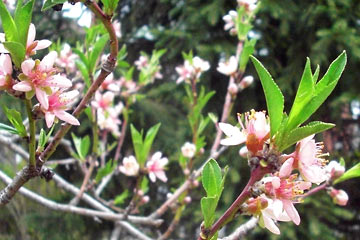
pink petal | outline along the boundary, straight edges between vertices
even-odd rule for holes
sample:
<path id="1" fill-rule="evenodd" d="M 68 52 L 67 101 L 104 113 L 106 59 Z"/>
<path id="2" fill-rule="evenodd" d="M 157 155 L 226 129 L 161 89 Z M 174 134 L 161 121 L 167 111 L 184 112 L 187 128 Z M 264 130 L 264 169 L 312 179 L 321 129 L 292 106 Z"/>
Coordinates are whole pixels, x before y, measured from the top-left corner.
<path id="1" fill-rule="evenodd" d="M 284 207 L 284 209 L 293 222 L 297 225 L 301 224 L 300 223 L 300 217 L 296 209 L 293 204 L 290 200 L 282 200 Z"/>
<path id="2" fill-rule="evenodd" d="M 57 53 L 56 51 L 52 51 L 44 57 L 41 61 L 39 66 L 41 70 L 46 71 L 51 70 L 57 57 Z"/>
<path id="3" fill-rule="evenodd" d="M 48 97 L 45 91 L 44 91 L 39 88 L 35 88 L 36 97 L 39 102 L 42 106 L 43 108 L 47 110 L 49 107 Z"/>
<path id="4" fill-rule="evenodd" d="M 290 158 L 286 160 L 281 167 L 279 171 L 279 177 L 282 178 L 290 176 L 291 173 L 293 169 L 293 165 L 294 159 L 292 158 Z"/>
<path id="5" fill-rule="evenodd" d="M 79 91 L 75 90 L 70 91 L 66 92 L 65 92 L 61 94 L 60 93 L 60 98 L 67 100 L 65 101 L 70 101 L 74 99 L 79 95 Z"/>
<path id="6" fill-rule="evenodd" d="M 35 39 L 36 31 L 35 25 L 31 23 L 29 27 L 28 34 L 27 43 L 27 47 L 33 43 Z"/>
<path id="7" fill-rule="evenodd" d="M 79 121 L 72 115 L 62 110 L 55 110 L 53 111 L 57 118 L 66 122 L 73 125 L 80 125 Z"/>
<path id="8" fill-rule="evenodd" d="M 262 217 L 264 225 L 267 229 L 273 233 L 278 235 L 280 234 L 280 230 L 279 229 L 271 218 L 263 214 Z"/>
<path id="9" fill-rule="evenodd" d="M 55 119 L 55 115 L 52 113 L 47 111 L 45 114 L 45 120 L 48 128 L 50 128 L 53 124 Z"/>
<path id="10" fill-rule="evenodd" d="M 72 86 L 72 82 L 68 79 L 67 78 L 60 75 L 60 74 L 56 74 L 58 75 L 54 75 L 50 80 L 47 80 L 48 85 L 53 87 L 64 88 L 68 88 Z"/>
<path id="11" fill-rule="evenodd" d="M 18 83 L 13 86 L 13 89 L 17 91 L 28 92 L 32 90 L 33 89 L 30 83 L 26 81 L 22 81 Z"/>
<path id="12" fill-rule="evenodd" d="M 156 171 L 155 173 L 156 177 L 160 179 L 161 181 L 166 182 L 167 182 L 167 178 L 165 172 L 163 171 Z"/>
<path id="13" fill-rule="evenodd" d="M 244 133 L 240 131 L 240 129 L 229 124 L 225 123 L 219 123 L 219 127 L 225 134 L 229 138 L 222 139 L 220 143 L 223 145 L 238 145 L 245 142 L 246 141 L 246 137 Z"/>
<path id="14" fill-rule="evenodd" d="M 38 50 L 44 49 L 49 47 L 52 43 L 51 41 L 47 40 L 39 40 L 38 42 L 37 40 L 37 45 L 34 49 L 35 51 Z"/>
<path id="15" fill-rule="evenodd" d="M 279 177 L 273 177 L 272 182 L 272 186 L 276 189 L 278 189 L 280 186 L 281 185 L 281 181 Z"/>
<path id="16" fill-rule="evenodd" d="M 11 76 L 12 72 L 12 64 L 11 60 L 10 55 L 6 54 L 1 54 L 0 59 L 0 65 L 4 70 L 6 74 L 10 74 Z"/>
<path id="17" fill-rule="evenodd" d="M 153 182 L 157 181 L 156 180 L 156 177 L 154 173 L 152 172 L 150 172 L 149 175 L 150 180 Z"/>
<path id="18" fill-rule="evenodd" d="M 24 60 L 26 61 L 22 62 L 21 67 L 23 73 L 28 76 L 31 72 L 35 65 L 35 61 L 31 59 L 27 59 L 29 60 Z"/>

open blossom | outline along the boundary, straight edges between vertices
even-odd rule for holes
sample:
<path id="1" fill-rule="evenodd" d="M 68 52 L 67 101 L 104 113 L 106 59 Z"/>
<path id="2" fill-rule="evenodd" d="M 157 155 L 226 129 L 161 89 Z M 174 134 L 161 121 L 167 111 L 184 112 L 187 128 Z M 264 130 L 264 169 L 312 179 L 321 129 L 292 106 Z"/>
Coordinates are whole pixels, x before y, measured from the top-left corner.
<path id="1" fill-rule="evenodd" d="M 156 153 L 152 155 L 151 159 L 146 163 L 146 167 L 148 171 L 150 180 L 153 182 L 155 182 L 157 178 L 164 182 L 168 181 L 167 180 L 164 169 L 165 165 L 168 163 L 168 159 L 166 157 L 162 158 L 162 153 L 160 152 L 156 152 Z"/>
<path id="2" fill-rule="evenodd" d="M 75 60 L 77 57 L 77 55 L 72 53 L 71 48 L 69 44 L 64 44 L 64 45 L 61 51 L 60 50 L 60 54 L 58 57 L 55 62 L 56 65 L 62 68 L 65 68 L 67 71 L 74 72 L 76 68 L 75 64 Z"/>
<path id="3" fill-rule="evenodd" d="M 44 49 L 50 46 L 52 42 L 48 40 L 35 40 L 36 33 L 36 29 L 34 24 L 31 23 L 29 27 L 27 42 L 26 51 L 26 55 L 29 56 L 36 54 L 36 51 L 39 50 Z"/>
<path id="4" fill-rule="evenodd" d="M 0 57 L 0 90 L 5 90 L 11 88 L 14 80 L 12 78 L 12 64 L 10 56 L 7 54 L 1 54 Z"/>
<path id="5" fill-rule="evenodd" d="M 235 27 L 235 23 L 237 19 L 238 15 L 236 11 L 232 10 L 230 11 L 229 11 L 227 15 L 223 16 L 223 19 L 225 23 L 224 30 L 227 31 L 229 30 L 231 35 L 236 35 L 237 31 Z"/>
<path id="6" fill-rule="evenodd" d="M 341 165 L 340 164 L 339 162 L 332 160 L 334 161 L 330 161 L 330 162 L 325 168 L 326 173 L 327 177 L 327 179 L 335 180 L 343 175 L 345 171 L 345 167 Z"/>
<path id="7" fill-rule="evenodd" d="M 120 123 L 121 125 L 121 120 L 119 119 L 119 115 L 122 111 L 123 107 L 123 103 L 121 101 L 120 103 L 113 107 L 108 107 L 106 110 L 100 109 L 97 110 L 97 121 L 98 125 L 101 130 L 107 130 L 109 131 L 116 136 L 120 136 L 119 127 Z"/>
<path id="8" fill-rule="evenodd" d="M 132 156 L 126 157 L 124 158 L 121 166 L 119 166 L 119 171 L 128 176 L 137 176 L 139 172 L 140 167 L 135 157 L 131 155 Z"/>
<path id="9" fill-rule="evenodd" d="M 196 147 L 193 143 L 187 142 L 181 147 L 181 151 L 184 157 L 191 158 L 193 158 L 196 152 Z"/>
<path id="10" fill-rule="evenodd" d="M 309 189 L 311 186 L 311 182 L 299 181 L 295 181 L 298 175 L 294 174 L 285 179 L 281 179 L 276 176 L 272 177 L 268 177 L 264 179 L 265 185 L 265 191 L 266 195 L 273 200 L 275 205 L 277 209 L 283 209 L 294 223 L 298 226 L 300 223 L 300 217 L 295 207 L 294 208 L 294 203 L 299 202 L 299 199 L 305 190 Z"/>
<path id="11" fill-rule="evenodd" d="M 72 82 L 68 79 L 60 74 L 56 74 L 56 70 L 53 65 L 57 56 L 57 52 L 52 51 L 41 60 L 41 62 L 38 60 L 35 61 L 31 59 L 25 60 L 21 65 L 22 72 L 18 77 L 21 81 L 13 86 L 13 90 L 19 91 L 26 92 L 27 99 L 31 99 L 35 94 L 37 99 L 43 108 L 46 109 L 49 107 L 48 97 L 46 96 L 52 93 L 51 87 L 64 88 L 68 88 L 72 86 Z"/>
<path id="12" fill-rule="evenodd" d="M 178 84 L 184 81 L 186 81 L 193 78 L 196 79 L 200 78 L 201 74 L 202 73 L 210 69 L 210 63 L 206 61 L 197 56 L 196 56 L 192 59 L 192 63 L 191 63 L 187 60 L 185 60 L 184 65 L 176 67 L 176 69 L 175 69 L 179 75 L 179 77 L 176 82 Z"/>
<path id="13" fill-rule="evenodd" d="M 220 143 L 223 145 L 237 145 L 242 143 L 246 143 L 247 149 L 254 154 L 256 154 L 258 150 L 262 150 L 264 142 L 269 139 L 270 130 L 270 126 L 267 118 L 264 112 L 256 112 L 252 109 L 251 112 L 245 114 L 245 127 L 239 117 L 239 122 L 241 126 L 241 131 L 239 128 L 226 123 L 219 123 L 219 127 L 225 134 L 229 138 L 222 139 Z"/>
<path id="14" fill-rule="evenodd" d="M 113 102 L 115 96 L 113 92 L 109 91 L 108 91 L 103 94 L 101 94 L 98 90 L 95 94 L 95 100 L 91 102 L 91 105 L 96 108 L 105 110 L 110 107 L 112 106 Z"/>
<path id="15" fill-rule="evenodd" d="M 79 92 L 76 90 L 71 91 L 67 92 L 63 92 L 62 90 L 57 90 L 52 93 L 48 98 L 48 102 L 49 104 L 48 108 L 41 108 L 45 115 L 45 120 L 48 128 L 50 128 L 53 124 L 56 118 L 73 125 L 80 125 L 79 121 L 72 115 L 65 111 L 69 109 L 69 104 L 78 96 Z"/>
<path id="16" fill-rule="evenodd" d="M 278 205 L 274 204 L 273 200 L 268 198 L 263 194 L 256 198 L 251 198 L 247 200 L 245 206 L 246 209 L 241 209 L 247 214 L 253 215 L 259 219 L 259 225 L 266 228 L 270 231 L 275 234 L 280 234 L 280 231 L 278 227 L 275 222 L 278 221 L 291 221 L 291 220 L 285 211 Z"/>
<path id="17" fill-rule="evenodd" d="M 101 85 L 99 89 L 102 91 L 108 90 L 111 91 L 115 92 L 119 92 L 121 88 L 121 81 L 117 80 L 117 81 L 114 80 L 114 76 L 113 73 L 110 73 L 105 79 Z"/>
<path id="18" fill-rule="evenodd" d="M 179 76 L 176 82 L 178 84 L 191 78 L 192 74 L 194 73 L 194 69 L 189 62 L 189 61 L 186 60 L 182 66 L 177 66 L 175 69 Z"/>
<path id="19" fill-rule="evenodd" d="M 193 67 L 196 69 L 194 70 L 201 73 L 206 71 L 210 69 L 210 65 L 209 62 L 204 60 L 197 56 L 193 58 Z"/>
<path id="20" fill-rule="evenodd" d="M 229 60 L 225 62 L 219 62 L 219 64 L 217 70 L 218 71 L 223 74 L 228 76 L 232 75 L 237 72 L 238 62 L 235 56 L 231 56 Z"/>
<path id="21" fill-rule="evenodd" d="M 340 190 L 332 188 L 329 194 L 332 198 L 334 203 L 339 205 L 341 206 L 345 206 L 347 203 L 349 198 L 347 194 L 344 190 Z"/>
<path id="22" fill-rule="evenodd" d="M 137 60 L 133 63 L 136 65 L 138 70 L 140 70 L 147 67 L 149 63 L 149 60 L 147 56 L 145 56 L 141 55 L 138 60 Z"/>
<path id="23" fill-rule="evenodd" d="M 244 6 L 246 11 L 251 12 L 252 12 L 256 9 L 257 5 L 256 6 L 257 0 L 238 0 L 239 7 L 240 6 Z"/>
<path id="24" fill-rule="evenodd" d="M 320 157 L 325 156 L 322 152 L 323 147 L 322 143 L 316 143 L 314 139 L 313 140 L 314 134 L 297 143 L 295 152 L 294 152 L 287 157 L 289 157 L 283 164 L 280 170 L 279 176 L 282 177 L 290 174 L 293 168 L 298 169 L 303 179 L 310 182 L 314 183 L 319 184 L 327 179 L 326 174 L 325 166 L 326 160 Z"/>

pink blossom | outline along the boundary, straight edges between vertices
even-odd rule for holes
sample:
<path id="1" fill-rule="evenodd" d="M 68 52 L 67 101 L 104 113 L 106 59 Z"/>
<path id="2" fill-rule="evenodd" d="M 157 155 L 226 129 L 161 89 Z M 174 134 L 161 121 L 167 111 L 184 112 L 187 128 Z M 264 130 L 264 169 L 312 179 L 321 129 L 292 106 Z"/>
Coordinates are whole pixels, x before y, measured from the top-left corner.
<path id="1" fill-rule="evenodd" d="M 69 109 L 69 104 L 78 96 L 79 92 L 76 90 L 71 91 L 67 92 L 63 92 L 62 90 L 57 90 L 59 91 L 54 91 L 48 98 L 48 102 L 49 104 L 48 108 L 41 108 L 45 115 L 45 118 L 48 129 L 49 128 L 53 125 L 55 118 L 56 117 L 61 120 L 73 125 L 80 125 L 79 121 L 72 115 L 65 111 Z"/>
<path id="2" fill-rule="evenodd" d="M 140 167 L 135 157 L 131 155 L 132 156 L 126 157 L 124 158 L 121 166 L 119 166 L 119 171 L 128 176 L 137 176 L 139 172 Z"/>
<path id="3" fill-rule="evenodd" d="M 75 60 L 77 57 L 77 55 L 72 53 L 70 45 L 66 44 L 65 43 L 61 51 L 60 52 L 60 57 L 59 55 L 55 62 L 59 67 L 64 68 L 68 71 L 73 72 L 74 72 L 76 68 L 75 64 Z"/>
<path id="4" fill-rule="evenodd" d="M 9 55 L 7 54 L 1 54 L 0 57 L 0 90 L 2 90 L 11 89 L 14 81 L 12 78 L 12 71 L 13 71 L 11 59 Z"/>
<path id="5" fill-rule="evenodd" d="M 232 75 L 237 72 L 238 62 L 238 61 L 235 56 L 231 56 L 229 60 L 225 62 L 219 62 L 219 64 L 217 70 L 219 72 L 225 75 L 229 75 L 228 76 Z"/>
<path id="6" fill-rule="evenodd" d="M 141 55 L 138 60 L 133 63 L 136 65 L 138 70 L 140 70 L 147 67 L 149 63 L 149 60 L 147 56 L 145 56 Z"/>
<path id="7" fill-rule="evenodd" d="M 47 95 L 52 93 L 51 87 L 64 88 L 68 88 L 72 86 L 72 82 L 68 79 L 60 74 L 56 74 L 56 70 L 53 65 L 57 56 L 57 52 L 52 51 L 41 60 L 41 62 L 38 60 L 35 61 L 31 59 L 26 60 L 21 64 L 22 72 L 18 77 L 21 81 L 13 86 L 13 90 L 19 91 L 26 92 L 27 99 L 31 99 L 35 95 L 38 100 L 44 109 L 47 109 L 49 105 Z"/>
<path id="8" fill-rule="evenodd" d="M 344 190 L 339 190 L 332 188 L 330 192 L 330 196 L 332 197 L 334 203 L 339 205 L 341 206 L 345 206 L 347 203 L 349 198 L 347 194 Z"/>
<path id="9" fill-rule="evenodd" d="M 108 90 L 111 91 L 115 92 L 119 92 L 121 88 L 121 81 L 117 80 L 116 82 L 114 79 L 114 77 L 113 72 L 106 77 L 104 81 L 101 85 L 99 89 L 102 91 Z"/>
<path id="10" fill-rule="evenodd" d="M 186 60 L 184 63 L 184 65 L 176 67 L 175 69 L 179 76 L 176 82 L 178 84 L 191 78 L 191 77 L 194 72 L 194 68 L 190 65 L 189 61 Z"/>
<path id="11" fill-rule="evenodd" d="M 298 175 L 294 174 L 289 177 L 290 178 L 285 179 L 281 179 L 275 176 L 264 179 L 265 185 L 265 191 L 267 196 L 273 199 L 275 205 L 277 205 L 277 209 L 283 209 L 294 223 L 299 226 L 300 222 L 300 217 L 296 209 L 293 204 L 294 203 L 299 201 L 299 197 L 303 194 L 303 192 L 311 187 L 311 183 L 302 181 L 295 181 Z"/>
<path id="12" fill-rule="evenodd" d="M 48 40 L 35 40 L 36 33 L 36 29 L 34 24 L 31 23 L 29 27 L 28 34 L 26 50 L 26 55 L 29 56 L 36 54 L 36 51 L 39 50 L 44 49 L 50 46 L 52 42 Z"/>
<path id="13" fill-rule="evenodd" d="M 112 106 L 113 102 L 115 96 L 113 92 L 109 91 L 108 91 L 103 94 L 101 94 L 98 90 L 95 94 L 95 100 L 91 102 L 91 105 L 94 107 L 99 109 L 100 108 L 104 110 Z"/>
<path id="14" fill-rule="evenodd" d="M 251 85 L 252 84 L 254 80 L 253 76 L 249 75 L 249 76 L 244 77 L 239 84 L 240 89 L 244 89 Z"/>
<path id="15" fill-rule="evenodd" d="M 289 155 L 289 157 L 283 164 L 280 170 L 279 176 L 282 177 L 288 175 L 292 170 L 294 168 L 298 169 L 303 179 L 310 182 L 318 184 L 326 180 L 326 172 L 325 167 L 326 160 L 320 157 L 325 156 L 322 152 L 323 147 L 322 143 L 315 143 L 315 140 L 313 139 L 314 135 L 311 135 L 297 143 L 295 152 Z"/>
<path id="16" fill-rule="evenodd" d="M 121 112 L 123 108 L 123 103 L 121 102 L 114 107 L 108 107 L 106 110 L 100 109 L 97 110 L 97 121 L 98 125 L 101 130 L 107 130 L 109 131 L 116 136 L 120 136 L 119 127 L 120 123 L 121 125 L 121 120 L 119 119 L 119 115 Z"/>
<path id="17" fill-rule="evenodd" d="M 160 152 L 156 152 L 146 164 L 147 169 L 149 173 L 149 177 L 152 182 L 155 182 L 157 178 L 164 182 L 168 181 L 167 180 L 164 169 L 165 165 L 168 163 L 168 159 L 166 157 L 162 158 L 162 153 Z"/>
<path id="18" fill-rule="evenodd" d="M 269 138 L 270 130 L 270 126 L 267 118 L 264 112 L 256 112 L 252 109 L 250 112 L 245 114 L 245 127 L 243 124 L 239 116 L 239 122 L 241 126 L 241 130 L 238 128 L 226 123 L 219 123 L 219 127 L 225 134 L 229 138 L 222 139 L 220 143 L 223 145 L 238 145 L 245 142 L 248 150 L 254 154 L 255 154 L 262 149 L 265 141 Z"/>
<path id="19" fill-rule="evenodd" d="M 237 20 L 238 15 L 236 11 L 232 10 L 230 11 L 229 11 L 227 15 L 223 16 L 223 19 L 225 23 L 224 30 L 227 31 L 229 30 L 231 35 L 236 35 L 237 33 L 236 26 L 235 28 L 235 23 Z"/>
<path id="20" fill-rule="evenodd" d="M 340 164 L 339 162 L 335 161 L 330 161 L 330 163 L 325 167 L 327 178 L 328 179 L 334 180 L 340 177 L 344 174 L 345 170 L 345 167 L 341 165 Z"/>
<path id="21" fill-rule="evenodd" d="M 193 158 L 196 152 L 196 147 L 193 143 L 187 142 L 181 147 L 181 151 L 184 157 L 191 158 Z"/>

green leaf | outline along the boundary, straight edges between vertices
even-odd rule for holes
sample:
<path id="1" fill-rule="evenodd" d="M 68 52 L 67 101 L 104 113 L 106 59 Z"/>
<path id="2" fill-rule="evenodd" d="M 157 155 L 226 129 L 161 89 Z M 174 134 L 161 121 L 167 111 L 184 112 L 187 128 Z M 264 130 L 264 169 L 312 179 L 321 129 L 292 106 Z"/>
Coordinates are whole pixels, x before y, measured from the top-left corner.
<path id="1" fill-rule="evenodd" d="M 241 54 L 239 65 L 239 68 L 241 72 L 244 72 L 246 68 L 250 55 L 253 54 L 253 53 L 255 49 L 256 39 L 251 39 L 253 40 L 247 40 L 245 41 L 243 50 Z"/>
<path id="2" fill-rule="evenodd" d="M 145 194 L 148 192 L 149 188 L 148 183 L 149 185 L 149 181 L 148 178 L 144 177 L 144 179 L 143 177 L 140 185 L 140 188 L 143 192 Z"/>
<path id="3" fill-rule="evenodd" d="M 90 146 L 90 139 L 88 135 L 87 134 L 84 138 L 80 138 L 78 137 L 73 133 L 72 132 L 72 136 L 75 147 L 77 154 L 80 159 L 80 160 L 84 161 L 86 159 Z"/>
<path id="4" fill-rule="evenodd" d="M 221 184 L 222 180 L 221 169 L 218 164 L 214 159 L 211 159 L 204 167 L 202 174 L 202 183 L 208 197 L 214 197 L 218 196 L 221 191 Z"/>
<path id="5" fill-rule="evenodd" d="M 14 109 L 9 109 L 4 105 L 3 104 L 3 109 L 5 113 L 5 114 L 10 122 L 17 131 L 20 137 L 25 137 L 27 136 L 27 132 L 22 120 L 22 118 L 20 112 L 19 112 Z"/>
<path id="6" fill-rule="evenodd" d="M 313 97 L 305 104 L 301 110 L 300 114 L 296 117 L 296 121 L 292 121 L 291 126 L 298 126 L 304 122 L 318 109 L 331 93 L 335 87 L 345 67 L 347 59 L 345 50 L 341 55 L 331 63 L 328 70 L 321 80 L 315 85 L 315 91 Z"/>
<path id="7" fill-rule="evenodd" d="M 76 62 L 75 63 L 77 67 L 80 71 L 82 75 L 82 76 L 84 79 L 84 81 L 88 89 L 90 87 L 91 83 L 89 75 L 88 69 L 85 63 L 82 61 L 78 59 L 74 61 Z"/>
<path id="8" fill-rule="evenodd" d="M 261 63 L 261 62 L 251 55 L 250 57 L 253 63 L 260 78 L 261 83 L 264 91 L 266 100 L 268 112 L 270 119 L 271 136 L 274 136 L 281 124 L 283 115 L 284 105 L 284 97 L 279 88 L 272 78 L 270 74 Z"/>
<path id="9" fill-rule="evenodd" d="M 139 161 L 140 167 L 143 167 L 146 159 L 142 159 L 143 140 L 142 138 L 143 138 L 142 134 L 136 130 L 136 129 L 131 123 L 130 127 L 132 139 L 132 141 L 135 153 L 138 163 Z"/>
<path id="10" fill-rule="evenodd" d="M 14 21 L 6 7 L 3 1 L 0 1 L 0 16 L 6 39 L 6 41 L 13 42 L 19 42 L 19 37 L 18 30 Z"/>
<path id="11" fill-rule="evenodd" d="M 65 3 L 66 2 L 68 1 L 66 0 L 46 0 L 43 5 L 41 11 L 45 11 L 51 8 L 56 5 Z"/>
<path id="12" fill-rule="evenodd" d="M 5 42 L 3 43 L 5 48 L 10 52 L 12 60 L 14 63 L 16 67 L 20 68 L 22 62 L 24 61 L 25 57 L 26 50 L 24 46 L 21 44 L 17 42 L 12 42 L 8 41 L 10 42 Z"/>
<path id="13" fill-rule="evenodd" d="M 212 225 L 215 219 L 215 212 L 217 204 L 217 202 L 216 197 L 203 197 L 201 200 L 201 207 L 202 213 L 204 217 L 204 224 L 205 228 L 210 228 Z"/>
<path id="14" fill-rule="evenodd" d="M 116 196 L 114 200 L 114 204 L 116 205 L 120 205 L 120 204 L 124 203 L 124 202 L 129 196 L 129 192 L 127 188 L 126 190 L 119 195 Z"/>
<path id="15" fill-rule="evenodd" d="M 161 123 L 159 123 L 149 129 L 146 134 L 143 146 L 142 153 L 142 160 L 143 160 L 145 164 L 145 162 L 147 158 L 154 140 L 161 125 Z"/>
<path id="16" fill-rule="evenodd" d="M 293 129 L 298 126 L 298 118 L 301 118 L 302 112 L 301 112 L 304 107 L 310 100 L 312 98 L 315 91 L 315 83 L 313 82 L 313 78 L 311 68 L 310 60 L 308 57 L 307 60 L 303 74 L 301 79 L 295 99 L 289 115 L 288 125 L 287 127 L 287 131 L 291 131 Z"/>
<path id="17" fill-rule="evenodd" d="M 360 163 L 357 164 L 348 170 L 339 178 L 334 181 L 334 184 L 336 184 L 344 181 L 347 180 L 354 178 L 360 177 Z"/>
<path id="18" fill-rule="evenodd" d="M 99 169 L 95 178 L 95 182 L 98 183 L 100 182 L 102 178 L 108 175 L 115 170 L 116 166 L 117 165 L 112 163 L 114 162 L 112 160 L 108 161 L 105 165 L 106 166 L 104 166 Z"/>
<path id="19" fill-rule="evenodd" d="M 335 125 L 330 123 L 326 123 L 318 121 L 315 121 L 311 122 L 305 126 L 294 129 L 287 135 L 284 137 L 283 144 L 279 146 L 279 151 L 282 151 L 294 144 L 302 139 L 311 135 L 314 134 L 322 132 L 334 127 Z"/>
<path id="20" fill-rule="evenodd" d="M 44 129 L 41 129 L 38 142 L 38 148 L 42 150 L 43 150 L 43 148 L 45 145 L 46 135 L 46 131 L 45 133 Z"/>
<path id="21" fill-rule="evenodd" d="M 28 2 L 23 6 L 22 5 L 22 1 L 19 1 L 16 8 L 14 16 L 14 20 L 17 28 L 18 30 L 19 37 L 19 41 L 25 48 L 27 44 L 27 42 L 28 32 L 32 17 L 32 13 L 34 4 L 34 0 L 31 0 Z"/>
<path id="22" fill-rule="evenodd" d="M 12 134 L 19 134 L 17 130 L 14 128 L 8 125 L 1 123 L 0 124 L 0 130 L 3 130 L 8 132 Z"/>
<path id="23" fill-rule="evenodd" d="M 118 63 L 119 61 L 123 61 L 126 57 L 127 55 L 127 48 L 125 44 L 124 43 L 118 53 L 117 58 Z"/>
<path id="24" fill-rule="evenodd" d="M 95 43 L 89 57 L 89 63 L 88 68 L 89 66 L 89 72 L 94 75 L 96 64 L 100 56 L 101 55 L 106 44 L 109 39 L 109 35 L 108 34 L 104 34 L 106 35 L 101 36 Z"/>

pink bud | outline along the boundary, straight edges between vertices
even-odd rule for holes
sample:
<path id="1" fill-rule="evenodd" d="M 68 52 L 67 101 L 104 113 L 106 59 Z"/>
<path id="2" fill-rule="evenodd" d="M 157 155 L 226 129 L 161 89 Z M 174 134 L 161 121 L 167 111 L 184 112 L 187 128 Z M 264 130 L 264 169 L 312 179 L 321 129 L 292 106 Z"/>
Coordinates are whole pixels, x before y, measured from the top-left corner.
<path id="1" fill-rule="evenodd" d="M 184 202 L 187 204 L 189 204 L 192 200 L 190 196 L 187 196 L 184 198 Z"/>
<path id="2" fill-rule="evenodd" d="M 248 153 L 248 150 L 246 146 L 243 146 L 239 151 L 239 155 L 244 158 L 246 158 Z"/>
<path id="3" fill-rule="evenodd" d="M 248 76 L 244 77 L 241 81 L 239 85 L 240 89 L 244 89 L 251 85 L 252 84 L 254 80 L 253 76 Z"/>
<path id="4" fill-rule="evenodd" d="M 347 194 L 344 190 L 338 190 L 333 188 L 330 193 L 330 195 L 333 199 L 333 202 L 341 206 L 345 206 L 347 203 L 349 198 Z"/>
<path id="5" fill-rule="evenodd" d="M 150 199 L 149 196 L 146 195 L 142 197 L 142 203 L 144 204 L 148 203 Z"/>
<path id="6" fill-rule="evenodd" d="M 238 88 L 236 84 L 235 83 L 231 83 L 228 88 L 229 93 L 232 95 L 236 95 L 238 92 Z"/>

